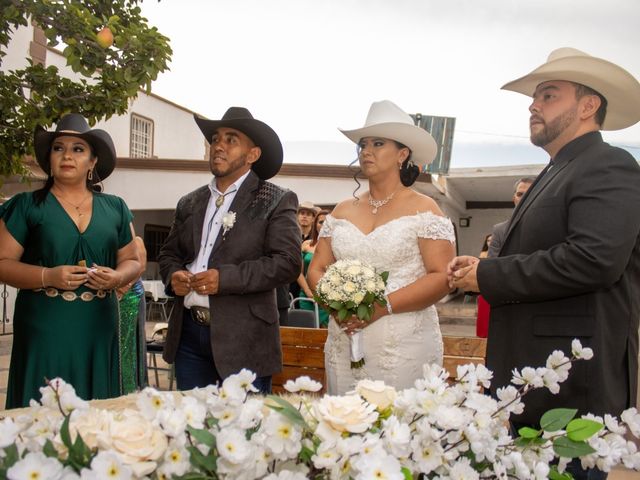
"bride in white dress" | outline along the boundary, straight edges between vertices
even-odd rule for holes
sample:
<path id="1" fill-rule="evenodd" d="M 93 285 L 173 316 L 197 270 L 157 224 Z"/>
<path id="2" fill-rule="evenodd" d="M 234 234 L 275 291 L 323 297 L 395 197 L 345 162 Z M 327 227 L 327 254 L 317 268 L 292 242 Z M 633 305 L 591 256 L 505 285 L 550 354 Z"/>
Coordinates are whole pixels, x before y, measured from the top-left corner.
<path id="1" fill-rule="evenodd" d="M 364 378 L 380 380 L 398 389 L 411 387 L 416 379 L 422 376 L 423 363 L 442 363 L 443 347 L 437 314 L 434 304 L 448 293 L 446 266 L 454 255 L 454 231 L 450 220 L 445 217 L 432 199 L 409 188 L 415 182 L 420 168 L 433 160 L 438 147 L 428 132 L 414 125 L 411 117 L 390 101 L 372 103 L 364 128 L 341 131 L 358 145 L 358 157 L 362 171 L 369 181 L 369 190 L 356 199 L 342 201 L 325 220 L 308 273 L 309 284 L 313 290 L 329 265 L 340 259 L 359 259 L 375 267 L 380 272 L 389 271 L 386 289 L 388 307 L 376 306 L 371 323 L 360 322 L 354 315 L 343 330 L 332 318 L 329 323 L 325 355 L 328 393 L 335 395 L 352 390 L 357 381 Z M 350 368 L 350 344 L 348 335 L 362 328 L 365 365 L 359 369 Z"/>

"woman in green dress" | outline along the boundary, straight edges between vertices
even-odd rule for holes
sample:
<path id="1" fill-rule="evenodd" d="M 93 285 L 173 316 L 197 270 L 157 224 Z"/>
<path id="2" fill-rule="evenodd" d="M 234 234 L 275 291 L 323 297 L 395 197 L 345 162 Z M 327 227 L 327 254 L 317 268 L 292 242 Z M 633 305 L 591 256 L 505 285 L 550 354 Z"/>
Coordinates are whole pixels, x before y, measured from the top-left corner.
<path id="1" fill-rule="evenodd" d="M 311 232 L 311 238 L 303 242 L 302 246 L 303 270 L 302 274 L 298 277 L 298 283 L 300 286 L 300 298 L 313 298 L 313 294 L 307 282 L 306 277 L 307 271 L 313 257 L 318 239 L 319 233 L 326 216 L 329 212 L 325 210 L 320 210 L 317 214 Z M 324 328 L 328 326 L 329 313 L 322 308 L 318 307 L 320 326 Z M 313 302 L 301 300 L 299 303 L 299 308 L 305 310 L 314 310 L 315 306 Z"/>
<path id="2" fill-rule="evenodd" d="M 118 321 L 118 304 L 114 289 L 137 278 L 140 272 L 140 264 L 137 259 L 130 211 L 122 199 L 101 193 L 98 183 L 114 170 L 116 157 L 115 149 L 110 136 L 104 130 L 90 129 L 82 115 L 68 114 L 59 121 L 55 131 L 36 130 L 34 140 L 36 160 L 49 177 L 41 190 L 18 194 L 5 203 L 0 214 L 0 280 L 19 289 L 15 307 L 14 336 L 7 394 L 7 408 L 28 406 L 30 398 L 40 399 L 39 388 L 49 379 L 60 377 L 74 386 L 79 396 L 86 399 L 114 397 L 120 395 L 117 327 Z"/>

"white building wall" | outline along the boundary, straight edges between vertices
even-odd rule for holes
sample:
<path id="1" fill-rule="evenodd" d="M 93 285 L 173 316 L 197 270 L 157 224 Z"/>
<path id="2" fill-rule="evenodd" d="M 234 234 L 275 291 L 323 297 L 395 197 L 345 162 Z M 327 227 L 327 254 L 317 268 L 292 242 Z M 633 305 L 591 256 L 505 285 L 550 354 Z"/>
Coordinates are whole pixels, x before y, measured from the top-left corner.
<path id="1" fill-rule="evenodd" d="M 130 157 L 131 113 L 136 114 L 154 121 L 153 156 L 158 158 L 188 160 L 203 160 L 205 153 L 205 139 L 193 119 L 193 112 L 189 111 L 159 97 L 150 95 L 140 92 L 136 98 L 130 101 L 130 106 L 127 114 L 120 116 L 113 116 L 109 120 L 98 122 L 97 127 L 105 130 L 113 137 L 118 157 Z M 66 59 L 59 53 L 52 50 L 47 50 L 47 64 L 57 66 L 61 74 L 69 78 L 79 78 L 78 74 L 73 72 L 66 64 Z"/>
<path id="2" fill-rule="evenodd" d="M 461 255 L 479 255 L 486 235 L 492 232 L 493 225 L 509 218 L 513 210 L 511 209 L 484 209 L 480 210 L 472 209 L 466 212 L 462 217 L 471 217 L 469 221 L 469 227 L 460 227 L 458 222 L 457 228 L 459 243 L 459 251 Z"/>
<path id="3" fill-rule="evenodd" d="M 15 32 L 11 32 L 11 41 L 8 47 L 5 48 L 6 55 L 0 59 L 1 63 L 0 68 L 1 71 L 7 71 L 25 68 L 28 64 L 27 59 L 29 55 L 30 43 L 33 37 L 33 28 L 30 23 L 27 27 L 19 27 Z"/>

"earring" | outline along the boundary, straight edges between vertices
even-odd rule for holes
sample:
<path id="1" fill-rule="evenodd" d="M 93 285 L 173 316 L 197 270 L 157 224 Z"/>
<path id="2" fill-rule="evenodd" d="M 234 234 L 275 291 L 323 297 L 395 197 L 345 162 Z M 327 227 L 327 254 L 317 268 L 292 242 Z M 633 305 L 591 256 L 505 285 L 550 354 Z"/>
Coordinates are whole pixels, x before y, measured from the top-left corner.
<path id="1" fill-rule="evenodd" d="M 91 181 L 93 180 L 93 169 L 90 169 L 88 173 L 88 180 Z"/>

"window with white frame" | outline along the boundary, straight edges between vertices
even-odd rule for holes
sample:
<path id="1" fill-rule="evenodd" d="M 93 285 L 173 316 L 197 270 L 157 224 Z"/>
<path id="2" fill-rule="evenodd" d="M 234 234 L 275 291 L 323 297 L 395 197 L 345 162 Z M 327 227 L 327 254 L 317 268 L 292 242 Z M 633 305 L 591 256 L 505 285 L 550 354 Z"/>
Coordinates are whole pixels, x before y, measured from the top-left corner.
<path id="1" fill-rule="evenodd" d="M 131 118 L 130 153 L 130 158 L 148 158 L 153 156 L 153 135 L 154 125 L 152 120 L 132 113 Z"/>

